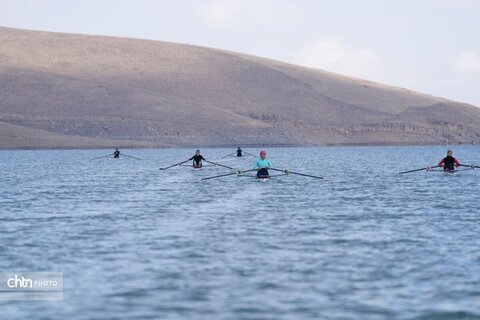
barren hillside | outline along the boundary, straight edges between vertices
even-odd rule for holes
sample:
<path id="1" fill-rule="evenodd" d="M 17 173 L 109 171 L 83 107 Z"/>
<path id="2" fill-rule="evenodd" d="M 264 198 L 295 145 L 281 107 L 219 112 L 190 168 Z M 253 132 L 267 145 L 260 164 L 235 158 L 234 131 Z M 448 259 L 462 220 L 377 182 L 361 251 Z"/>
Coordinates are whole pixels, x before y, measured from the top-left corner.
<path id="1" fill-rule="evenodd" d="M 275 144 L 302 145 L 360 144 L 407 144 L 480 143 L 480 108 L 411 91 L 238 53 L 194 46 L 153 41 L 20 30 L 0 27 L 0 148 L 150 146 L 210 146 Z"/>

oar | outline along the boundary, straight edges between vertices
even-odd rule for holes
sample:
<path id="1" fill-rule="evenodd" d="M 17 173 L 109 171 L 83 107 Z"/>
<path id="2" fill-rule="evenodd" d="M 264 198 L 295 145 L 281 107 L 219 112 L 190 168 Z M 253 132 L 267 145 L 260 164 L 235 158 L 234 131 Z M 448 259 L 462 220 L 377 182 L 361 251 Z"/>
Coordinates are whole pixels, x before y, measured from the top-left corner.
<path id="1" fill-rule="evenodd" d="M 140 158 L 132 156 L 125 154 L 121 154 L 121 155 L 135 159 L 140 160 L 142 160 Z"/>
<path id="2" fill-rule="evenodd" d="M 269 170 L 277 171 L 282 172 L 284 172 L 286 175 L 291 174 L 303 176 L 308 177 L 320 179 L 324 179 L 323 177 L 311 175 L 306 174 L 302 173 L 294 172 L 287 170 L 283 170 L 279 169 L 269 168 Z"/>
<path id="3" fill-rule="evenodd" d="M 257 156 L 242 150 L 242 154 L 243 152 L 244 154 L 252 156 L 256 158 Z"/>
<path id="4" fill-rule="evenodd" d="M 233 153 L 226 155 L 220 158 L 221 159 L 234 155 L 236 152 L 233 152 Z"/>
<path id="5" fill-rule="evenodd" d="M 160 170 L 164 170 L 177 166 L 181 165 L 191 160 L 189 159 L 184 161 L 183 161 L 172 165 L 167 167 L 161 168 L 158 169 Z"/>
<path id="6" fill-rule="evenodd" d="M 114 155 L 109 155 L 111 154 L 107 155 L 98 157 L 96 157 L 89 160 L 94 160 L 102 158 L 104 158 L 109 157 Z"/>
<path id="7" fill-rule="evenodd" d="M 406 171 L 398 173 L 399 174 L 403 174 L 407 173 L 416 172 L 420 171 L 427 170 L 435 168 L 441 167 L 443 166 L 436 166 L 428 167 L 417 169 Z"/>
<path id="8" fill-rule="evenodd" d="M 476 168 L 480 168 L 480 166 L 470 165 L 466 165 L 460 164 L 460 166 L 465 167 Z"/>
<path id="9" fill-rule="evenodd" d="M 268 178 L 279 177 L 289 175 L 286 173 L 281 174 L 269 175 Z"/>
<path id="10" fill-rule="evenodd" d="M 232 169 L 234 168 L 227 166 L 217 163 L 206 160 L 205 161 L 205 162 L 215 165 L 216 165 L 229 169 L 233 170 Z"/>
<path id="11" fill-rule="evenodd" d="M 200 180 L 207 180 L 217 178 L 228 176 L 235 175 L 241 175 L 241 174 L 253 171 L 257 170 L 256 169 L 252 169 L 250 170 L 242 171 L 240 170 L 236 171 L 236 172 L 224 174 L 208 177 L 203 178 Z"/>

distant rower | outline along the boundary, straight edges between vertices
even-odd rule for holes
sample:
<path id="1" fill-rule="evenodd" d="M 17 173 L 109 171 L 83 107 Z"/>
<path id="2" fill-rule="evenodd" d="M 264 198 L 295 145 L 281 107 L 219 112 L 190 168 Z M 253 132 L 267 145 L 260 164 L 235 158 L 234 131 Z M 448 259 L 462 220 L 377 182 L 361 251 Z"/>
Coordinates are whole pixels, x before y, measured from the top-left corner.
<path id="1" fill-rule="evenodd" d="M 461 165 L 459 161 L 453 157 L 453 152 L 452 150 L 448 150 L 447 153 L 447 157 L 443 158 L 438 164 L 438 166 L 443 166 L 444 170 L 447 171 L 454 171 L 455 169 L 455 167 L 457 167 Z"/>
<path id="2" fill-rule="evenodd" d="M 237 157 L 242 157 L 242 151 L 240 147 L 238 147 L 236 153 L 237 153 Z"/>
<path id="3" fill-rule="evenodd" d="M 260 153 L 260 159 L 257 159 L 253 168 L 253 169 L 257 169 L 257 176 L 256 174 L 257 179 L 265 178 L 269 178 L 269 174 L 268 169 L 273 168 L 273 166 L 270 161 L 266 158 L 266 151 L 262 150 Z"/>
<path id="4" fill-rule="evenodd" d="M 120 156 L 120 152 L 118 148 L 116 148 L 113 154 L 114 158 L 118 159 Z"/>
<path id="5" fill-rule="evenodd" d="M 195 155 L 188 160 L 193 160 L 193 167 L 196 168 L 201 168 L 202 166 L 202 160 L 206 161 L 200 153 L 200 150 L 197 149 Z"/>

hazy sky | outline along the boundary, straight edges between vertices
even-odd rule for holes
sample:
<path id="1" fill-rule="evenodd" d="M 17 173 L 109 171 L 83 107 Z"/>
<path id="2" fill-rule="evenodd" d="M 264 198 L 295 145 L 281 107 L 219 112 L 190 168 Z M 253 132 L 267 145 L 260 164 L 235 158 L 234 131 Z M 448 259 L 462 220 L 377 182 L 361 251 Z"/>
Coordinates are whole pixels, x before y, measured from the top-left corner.
<path id="1" fill-rule="evenodd" d="M 150 39 L 193 44 L 242 52 L 399 86 L 480 106 L 480 0 L 250 0 L 22 0 L 0 0 L 0 26 L 73 33 L 108 35 Z"/>

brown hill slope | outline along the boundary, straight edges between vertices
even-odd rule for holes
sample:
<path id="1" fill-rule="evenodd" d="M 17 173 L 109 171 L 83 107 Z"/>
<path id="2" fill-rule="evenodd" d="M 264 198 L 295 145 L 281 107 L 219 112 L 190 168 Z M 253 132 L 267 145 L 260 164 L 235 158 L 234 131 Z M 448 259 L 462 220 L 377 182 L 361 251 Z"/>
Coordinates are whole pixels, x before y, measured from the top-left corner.
<path id="1" fill-rule="evenodd" d="M 270 144 L 318 145 L 333 144 L 480 143 L 480 109 L 467 105 L 402 89 L 237 53 L 193 46 L 153 41 L 20 30 L 0 27 L 0 147 L 92 147 L 122 145 L 127 146 L 195 146 Z"/>

